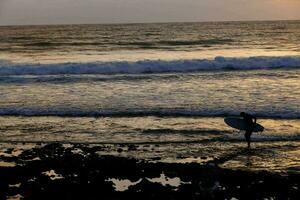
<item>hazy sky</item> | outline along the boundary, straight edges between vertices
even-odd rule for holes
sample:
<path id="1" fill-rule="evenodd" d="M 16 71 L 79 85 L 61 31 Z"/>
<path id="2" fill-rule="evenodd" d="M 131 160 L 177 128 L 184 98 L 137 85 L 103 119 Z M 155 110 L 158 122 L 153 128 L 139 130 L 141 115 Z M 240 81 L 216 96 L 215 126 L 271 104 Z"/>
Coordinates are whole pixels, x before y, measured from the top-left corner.
<path id="1" fill-rule="evenodd" d="M 164 22 L 197 21 L 212 21 L 235 20 L 251 20 L 300 19 L 300 0 L 0 0 L 0 25 L 13 25 L 18 24 L 22 25 L 31 24 L 70 24 L 79 23 L 123 23 L 146 22 Z"/>

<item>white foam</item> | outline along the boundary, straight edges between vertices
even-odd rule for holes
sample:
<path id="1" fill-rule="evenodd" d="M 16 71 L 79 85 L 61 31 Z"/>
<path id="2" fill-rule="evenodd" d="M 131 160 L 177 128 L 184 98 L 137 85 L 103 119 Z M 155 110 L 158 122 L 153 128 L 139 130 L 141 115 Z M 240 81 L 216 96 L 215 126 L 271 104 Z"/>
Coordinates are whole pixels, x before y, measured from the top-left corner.
<path id="1" fill-rule="evenodd" d="M 96 110 L 92 111 L 83 109 L 82 110 L 65 108 L 61 107 L 60 109 L 52 109 L 46 108 L 40 107 L 42 108 L 4 108 L 0 109 L 0 116 L 6 115 L 28 116 L 59 116 L 82 117 L 134 117 L 149 116 L 176 117 L 180 116 L 185 117 L 216 117 L 235 116 L 239 115 L 239 111 L 229 110 L 195 110 L 194 111 L 188 110 L 174 110 L 170 109 L 152 110 L 142 110 L 138 111 L 134 110 L 121 110 L 117 111 L 103 110 Z M 283 112 L 277 111 L 272 110 L 272 108 L 268 109 L 267 108 L 263 111 L 252 112 L 255 116 L 263 118 L 272 118 L 295 119 L 300 119 L 300 113 L 296 111 L 287 111 Z"/>
<path id="2" fill-rule="evenodd" d="M 43 64 L 15 64 L 8 61 L 0 61 L 0 75 L 43 75 L 66 74 L 130 74 L 153 73 L 182 72 L 180 73 L 208 70 L 242 70 L 263 69 L 286 68 L 300 69 L 300 57 L 260 57 L 238 58 L 233 58 L 217 57 L 212 60 L 205 59 L 197 60 L 181 60 L 169 61 L 155 60 L 157 61 L 148 60 L 133 62 L 102 62 L 80 63 Z"/>

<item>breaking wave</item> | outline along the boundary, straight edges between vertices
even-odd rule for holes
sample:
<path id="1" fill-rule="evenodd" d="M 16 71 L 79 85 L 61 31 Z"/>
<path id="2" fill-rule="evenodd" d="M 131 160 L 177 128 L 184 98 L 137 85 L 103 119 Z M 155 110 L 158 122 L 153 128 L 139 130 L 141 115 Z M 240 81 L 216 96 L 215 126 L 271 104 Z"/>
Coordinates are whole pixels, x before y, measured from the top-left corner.
<path id="1" fill-rule="evenodd" d="M 271 69 L 285 68 L 288 69 L 300 69 L 300 57 L 290 57 L 260 57 L 238 58 L 233 58 L 217 57 L 212 60 L 205 59 L 199 60 L 178 60 L 172 61 L 152 60 L 148 60 L 133 62 L 119 61 L 121 62 L 102 62 L 80 63 L 43 64 L 16 64 L 8 61 L 0 60 L 0 76 L 15 75 L 48 75 L 71 74 L 134 74 L 157 73 L 169 73 L 167 72 L 180 73 L 197 72 L 206 71 L 229 70 L 248 70 Z"/>
<path id="2" fill-rule="evenodd" d="M 118 110 L 114 111 L 110 110 L 94 110 L 94 111 L 82 109 L 78 109 L 62 108 L 58 109 L 52 108 L 2 108 L 0 111 L 0 116 L 28 116 L 32 117 L 39 116 L 48 116 L 71 117 L 145 117 L 149 116 L 164 117 L 218 117 L 235 116 L 239 115 L 239 111 L 211 110 L 197 110 L 199 111 L 169 109 L 153 110 L 132 110 Z M 300 119 L 300 113 L 296 111 L 294 112 L 290 111 L 274 112 L 266 110 L 262 111 L 259 111 L 252 113 L 256 116 L 260 118 L 281 119 Z"/>
<path id="3" fill-rule="evenodd" d="M 234 42 L 234 40 L 230 39 L 202 39 L 200 40 L 168 40 L 148 41 L 150 42 L 144 41 L 136 41 L 122 42 L 118 41 L 102 42 L 97 42 L 93 41 L 87 42 L 39 42 L 41 41 L 34 42 L 30 42 L 22 44 L 22 46 L 27 47 L 47 47 L 52 46 L 54 47 L 65 46 L 107 46 L 111 45 L 128 46 L 128 49 L 130 49 L 130 46 L 155 46 L 159 49 L 162 45 L 175 46 L 181 46 L 202 45 L 211 45 L 224 44 L 228 44 Z M 23 40 L 25 39 L 22 37 L 16 37 L 11 39 L 19 40 Z M 24 38 L 26 39 L 30 41 L 33 38 Z"/>

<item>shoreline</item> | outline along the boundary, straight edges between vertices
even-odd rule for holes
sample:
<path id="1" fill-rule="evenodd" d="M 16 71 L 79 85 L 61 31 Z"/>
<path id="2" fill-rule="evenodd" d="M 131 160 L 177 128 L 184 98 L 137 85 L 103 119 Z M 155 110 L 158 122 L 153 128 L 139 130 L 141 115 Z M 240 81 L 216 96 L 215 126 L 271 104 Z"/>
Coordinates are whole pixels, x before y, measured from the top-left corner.
<path id="1" fill-rule="evenodd" d="M 216 199 L 286 199 L 297 199 L 300 194 L 300 173 L 279 173 L 264 171 L 250 171 L 234 169 L 227 169 L 219 167 L 216 161 L 209 161 L 203 164 L 195 163 L 161 163 L 159 158 L 154 157 L 152 161 L 111 155 L 99 155 L 98 151 L 104 151 L 102 146 L 90 146 L 78 144 L 64 145 L 57 143 L 25 148 L 23 152 L 15 152 L 13 148 L 6 149 L 6 151 L 1 153 L 1 161 L 17 164 L 13 166 L 0 166 L 0 199 L 52 199 L 56 198 L 73 199 L 91 199 L 103 197 L 107 199 L 122 199 L 126 198 L 137 199 Z M 134 147 L 127 147 L 134 151 Z"/>

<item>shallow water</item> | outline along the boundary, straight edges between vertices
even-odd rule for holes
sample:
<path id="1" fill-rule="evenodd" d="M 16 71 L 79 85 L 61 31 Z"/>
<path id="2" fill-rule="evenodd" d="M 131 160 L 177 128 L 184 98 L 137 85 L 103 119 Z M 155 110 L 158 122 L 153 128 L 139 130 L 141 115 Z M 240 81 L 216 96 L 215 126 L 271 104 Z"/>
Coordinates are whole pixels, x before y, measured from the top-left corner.
<path id="1" fill-rule="evenodd" d="M 19 144 L 24 143 L 41 145 L 40 143 L 54 142 L 69 143 L 83 143 L 93 145 L 102 146 L 103 150 L 99 151 L 99 155 L 107 155 L 126 156 L 150 160 L 158 160 L 164 162 L 196 162 L 202 164 L 213 161 L 225 168 L 239 168 L 251 170 L 266 170 L 282 172 L 292 171 L 299 172 L 300 140 L 300 120 L 296 119 L 259 119 L 258 122 L 267 128 L 263 133 L 253 133 L 252 140 L 252 148 L 248 150 L 242 134 L 226 126 L 221 118 L 154 117 L 103 117 L 105 118 L 78 117 L 0 117 L 1 127 L 0 141 L 2 144 L 2 150 L 6 148 L 16 147 L 10 143 Z M 14 151 L 18 152 L 18 148 L 29 148 L 23 145 L 17 145 L 17 149 Z"/>
<path id="2" fill-rule="evenodd" d="M 0 134 L 2 142 L 14 142 L 18 141 L 31 142 L 47 142 L 56 141 L 68 143 L 68 142 L 106 144 L 122 143 L 143 144 L 194 143 L 222 142 L 233 143 L 238 143 L 243 141 L 243 134 L 229 127 L 223 122 L 223 118 L 183 117 L 101 117 L 97 118 L 89 117 L 0 117 L 1 127 L 0 126 L 1 133 Z M 257 122 L 266 127 L 264 133 L 253 133 L 253 140 L 258 142 L 285 141 L 300 141 L 300 119 L 259 119 Z"/>

